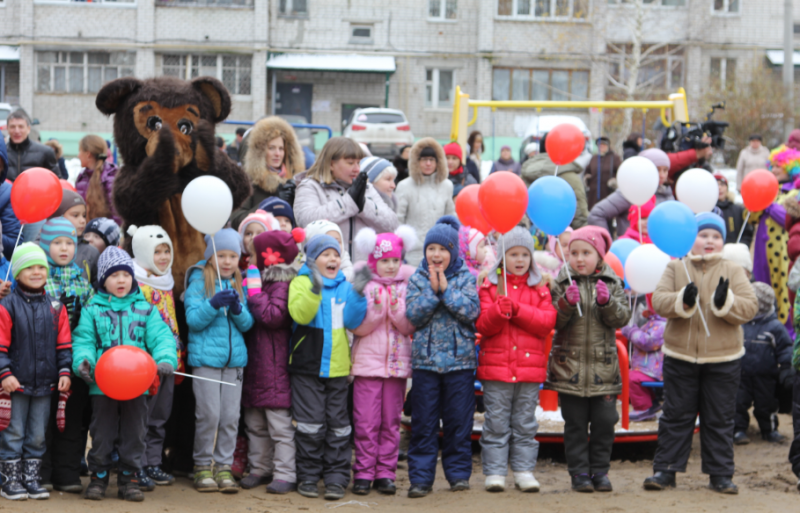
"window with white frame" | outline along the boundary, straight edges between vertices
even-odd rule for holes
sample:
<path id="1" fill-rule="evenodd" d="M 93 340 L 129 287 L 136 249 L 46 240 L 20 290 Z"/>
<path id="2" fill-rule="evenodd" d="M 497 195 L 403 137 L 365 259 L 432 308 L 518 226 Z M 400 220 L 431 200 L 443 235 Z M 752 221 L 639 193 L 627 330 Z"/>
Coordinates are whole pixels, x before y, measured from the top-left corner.
<path id="1" fill-rule="evenodd" d="M 584 100 L 588 99 L 589 83 L 589 70 L 509 68 L 494 67 L 493 71 L 492 100 L 505 101 L 509 100 L 518 101 L 545 101 Z"/>
<path id="2" fill-rule="evenodd" d="M 137 0 L 47 0 L 48 3 L 71 3 L 94 4 L 135 4 Z M 4 0 L 0 0 L 0 4 L 2 4 Z"/>
<path id="3" fill-rule="evenodd" d="M 350 24 L 350 43 L 357 44 L 373 44 L 373 32 L 374 26 L 370 24 Z"/>
<path id="4" fill-rule="evenodd" d="M 713 0 L 713 10 L 715 14 L 724 14 L 739 13 L 740 5 L 740 0 Z"/>
<path id="5" fill-rule="evenodd" d="M 196 55 L 162 54 L 160 57 L 161 75 L 174 76 L 188 80 L 202 76 L 211 76 L 221 80 L 231 94 L 240 95 L 251 95 L 251 77 L 252 55 Z"/>
<path id="6" fill-rule="evenodd" d="M 308 14 L 308 0 L 279 0 L 279 14 L 287 16 L 306 15 Z"/>
<path id="7" fill-rule="evenodd" d="M 457 0 L 429 0 L 429 4 L 428 15 L 430 19 L 434 19 L 445 20 L 443 19 L 454 20 L 457 18 Z"/>
<path id="8" fill-rule="evenodd" d="M 253 0 L 156 0 L 156 4 L 162 6 L 199 6 L 222 7 L 253 7 Z"/>
<path id="9" fill-rule="evenodd" d="M 637 82 L 637 87 L 641 90 L 659 90 L 672 91 L 684 85 L 684 75 L 685 63 L 684 48 L 679 45 L 659 45 L 642 45 Z M 607 48 L 609 63 L 609 82 L 612 87 L 622 88 L 627 83 L 631 68 L 635 63 L 631 44 L 618 44 L 608 43 Z"/>
<path id="10" fill-rule="evenodd" d="M 712 57 L 710 63 L 710 76 L 712 84 L 723 90 L 732 89 L 735 83 L 736 63 L 736 58 L 722 58 Z"/>
<path id="11" fill-rule="evenodd" d="M 134 76 L 136 52 L 80 52 L 36 51 L 36 92 L 73 93 L 97 93 L 104 83 L 125 76 Z"/>
<path id="12" fill-rule="evenodd" d="M 643 0 L 643 3 L 652 5 L 670 7 L 677 7 L 686 5 L 686 0 Z M 612 5 L 617 4 L 626 4 L 633 3 L 634 0 L 608 0 L 608 3 Z"/>
<path id="13" fill-rule="evenodd" d="M 502 17 L 529 19 L 584 19 L 588 18 L 589 8 L 589 0 L 497 0 L 497 16 Z"/>
<path id="14" fill-rule="evenodd" d="M 455 84 L 454 77 L 454 71 L 452 70 L 434 68 L 426 70 L 425 95 L 425 107 L 432 108 L 446 108 L 451 106 L 453 101 Z"/>

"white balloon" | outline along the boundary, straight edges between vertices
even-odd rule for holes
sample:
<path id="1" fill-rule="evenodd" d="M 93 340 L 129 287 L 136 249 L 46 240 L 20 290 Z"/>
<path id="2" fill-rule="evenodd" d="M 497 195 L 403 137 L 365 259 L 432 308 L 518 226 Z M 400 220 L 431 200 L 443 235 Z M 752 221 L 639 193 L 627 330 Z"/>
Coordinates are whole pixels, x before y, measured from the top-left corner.
<path id="1" fill-rule="evenodd" d="M 189 183 L 184 189 L 181 200 L 181 205 L 184 216 L 190 225 L 201 233 L 213 235 L 225 226 L 231 214 L 233 203 L 232 193 L 226 183 L 217 177 L 207 175 L 196 178 Z"/>
<path id="2" fill-rule="evenodd" d="M 638 156 L 635 156 L 624 160 L 618 169 L 616 177 L 619 189 L 624 197 L 633 204 L 641 206 L 653 197 L 659 185 L 658 169 L 653 162 L 646 158 Z"/>
<path id="3" fill-rule="evenodd" d="M 667 265 L 671 261 L 670 257 L 659 249 L 653 244 L 648 243 L 635 248 L 629 255 L 625 264 L 625 276 L 631 289 L 640 294 L 653 293 L 665 270 Z"/>
<path id="4" fill-rule="evenodd" d="M 717 181 L 710 172 L 700 168 L 694 168 L 686 171 L 679 177 L 675 190 L 678 201 L 687 205 L 695 214 L 710 211 L 715 207 L 719 196 L 719 191 Z"/>

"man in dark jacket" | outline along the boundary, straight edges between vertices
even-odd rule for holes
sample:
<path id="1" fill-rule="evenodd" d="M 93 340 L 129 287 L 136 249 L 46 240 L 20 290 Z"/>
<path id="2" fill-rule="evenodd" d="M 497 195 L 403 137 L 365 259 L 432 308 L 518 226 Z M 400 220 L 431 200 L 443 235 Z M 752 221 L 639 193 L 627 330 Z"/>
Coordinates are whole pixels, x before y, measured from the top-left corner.
<path id="1" fill-rule="evenodd" d="M 613 192 L 616 187 L 611 187 L 616 184 L 610 181 L 615 180 L 617 170 L 621 162 L 619 158 L 610 148 L 610 140 L 604 136 L 597 139 L 598 154 L 592 158 L 585 172 L 584 179 L 588 185 L 587 198 L 589 211 L 597 203 Z"/>
<path id="2" fill-rule="evenodd" d="M 19 174 L 30 168 L 39 167 L 52 170 L 59 177 L 60 171 L 53 149 L 45 145 L 32 141 L 29 137 L 31 126 L 30 120 L 23 110 L 18 110 L 9 115 L 7 122 L 7 128 L 9 135 L 8 157 L 9 163 L 7 177 L 12 183 Z"/>
<path id="3" fill-rule="evenodd" d="M 753 226 L 749 223 L 746 225 L 740 241 L 737 240 L 745 219 L 746 213 L 745 209 L 742 205 L 738 205 L 733 202 L 734 198 L 733 193 L 729 191 L 727 179 L 722 174 L 715 174 L 714 177 L 717 181 L 719 189 L 719 195 L 717 206 L 720 210 L 720 215 L 725 222 L 727 233 L 725 243 L 733 243 L 740 242 L 750 246 L 753 235 Z"/>
<path id="4" fill-rule="evenodd" d="M 6 146 L 2 137 L 0 137 L 0 228 L 2 232 L 2 239 L 0 239 L 0 249 L 7 260 L 10 260 L 13 252 L 15 243 L 20 230 L 20 224 L 12 208 L 10 201 L 10 196 L 12 185 L 5 181 L 8 169 L 8 160 Z M 4 275 L 0 279 L 5 279 Z"/>
<path id="5" fill-rule="evenodd" d="M 237 163 L 240 162 L 239 151 L 246 129 L 242 127 L 236 129 L 235 142 L 228 145 L 226 149 L 226 152 L 230 159 Z"/>
<path id="6" fill-rule="evenodd" d="M 770 285 L 757 281 L 753 286 L 758 302 L 758 313 L 753 320 L 743 325 L 745 354 L 742 358 L 741 369 L 741 381 L 737 395 L 734 437 L 734 444 L 741 445 L 750 443 L 746 433 L 750 420 L 748 412 L 751 405 L 763 439 L 775 443 L 783 442 L 786 438 L 777 431 L 775 390 L 779 375 L 784 375 L 791 367 L 793 344 L 784 326 L 778 319 L 775 312 L 775 295 Z"/>

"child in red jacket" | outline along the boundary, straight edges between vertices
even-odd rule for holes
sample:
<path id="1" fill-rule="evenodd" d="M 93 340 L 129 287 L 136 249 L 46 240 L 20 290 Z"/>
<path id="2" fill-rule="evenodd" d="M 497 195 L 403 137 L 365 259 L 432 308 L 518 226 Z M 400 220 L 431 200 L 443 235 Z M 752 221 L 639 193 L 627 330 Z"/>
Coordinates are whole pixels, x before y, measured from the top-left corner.
<path id="1" fill-rule="evenodd" d="M 509 459 L 516 486 L 524 492 L 539 492 L 539 484 L 533 474 L 538 454 L 538 443 L 535 439 L 538 427 L 535 412 L 538 401 L 540 383 L 545 382 L 547 358 L 545 340 L 556 324 L 556 311 L 552 304 L 550 292 L 533 260 L 534 248 L 532 236 L 524 228 L 516 227 L 502 237 L 497 247 L 506 249 L 504 257 L 499 260 L 479 289 L 481 312 L 476 324 L 478 332 L 482 335 L 477 376 L 482 381 L 484 393 L 485 419 L 481 438 L 483 471 L 486 491 L 504 491 Z M 505 281 L 502 272 L 504 259 L 506 267 Z"/>

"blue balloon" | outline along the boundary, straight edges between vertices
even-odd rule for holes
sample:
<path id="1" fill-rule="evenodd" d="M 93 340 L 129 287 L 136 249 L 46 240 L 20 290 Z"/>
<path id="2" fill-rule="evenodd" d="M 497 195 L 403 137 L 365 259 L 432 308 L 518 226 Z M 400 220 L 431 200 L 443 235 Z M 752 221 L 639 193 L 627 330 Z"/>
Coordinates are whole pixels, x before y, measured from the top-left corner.
<path id="1" fill-rule="evenodd" d="M 661 203 L 654 208 L 647 221 L 648 235 L 657 248 L 674 258 L 680 258 L 686 255 L 691 249 L 697 236 L 697 222 L 694 214 L 688 206 L 678 201 L 667 201 Z"/>
<path id="2" fill-rule="evenodd" d="M 624 268 L 624 266 L 629 255 L 634 249 L 640 246 L 640 243 L 631 239 L 618 239 L 611 244 L 610 251 L 618 257 Z"/>
<path id="3" fill-rule="evenodd" d="M 529 198 L 527 213 L 529 217 L 537 227 L 549 235 L 557 236 L 564 232 L 573 220 L 576 210 L 577 202 L 574 190 L 564 179 L 554 176 L 547 176 L 537 179 L 528 190 Z"/>

